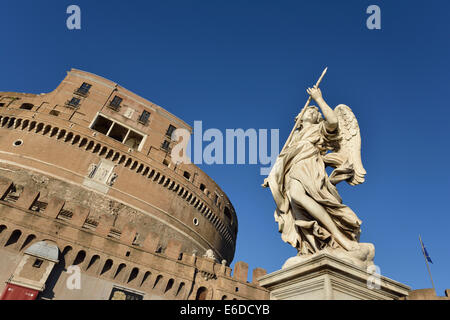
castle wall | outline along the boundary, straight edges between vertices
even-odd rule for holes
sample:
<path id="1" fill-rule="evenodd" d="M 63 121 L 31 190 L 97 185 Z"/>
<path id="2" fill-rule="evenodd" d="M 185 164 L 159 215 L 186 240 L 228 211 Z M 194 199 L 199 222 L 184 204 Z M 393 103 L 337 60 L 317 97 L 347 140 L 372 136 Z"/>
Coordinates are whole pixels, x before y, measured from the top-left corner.
<path id="1" fill-rule="evenodd" d="M 35 171 L 68 183 L 105 194 L 111 199 L 142 212 L 158 222 L 158 230 L 164 243 L 170 238 L 183 238 L 186 247 L 190 242 L 190 249 L 203 254 L 211 248 L 220 261 L 224 259 L 229 264 L 233 259 L 238 228 L 236 214 L 229 200 L 216 183 L 193 164 L 174 165 L 171 160 L 169 150 L 175 144 L 165 133 L 169 126 L 191 130 L 189 126 L 162 108 L 136 95 L 113 82 L 92 74 L 73 69 L 52 93 L 38 95 L 0 92 L 0 162 Z M 139 148 L 133 148 L 91 128 L 99 114 L 119 123 L 145 136 Z M 85 81 L 92 85 L 87 94 L 79 94 L 79 89 Z M 123 98 L 120 107 L 112 109 L 111 104 L 115 96 Z M 141 123 L 139 118 L 143 111 L 151 112 L 147 123 Z M 76 108 L 69 103 L 73 97 L 81 100 Z M 161 145 L 164 141 L 169 142 L 169 149 L 165 150 Z M 91 216 L 95 216 L 97 211 L 95 206 Z M 89 175 L 97 168 L 93 178 Z M 85 206 L 87 201 L 79 199 Z"/>
<path id="2" fill-rule="evenodd" d="M 25 250 L 38 241 L 46 240 L 56 243 L 60 251 L 59 260 L 46 283 L 46 289 L 40 294 L 39 299 L 108 299 L 113 289 L 118 288 L 140 295 L 145 299 L 197 299 L 199 290 L 205 287 L 207 294 L 202 298 L 211 299 L 268 299 L 268 292 L 259 286 L 255 277 L 251 283 L 247 282 L 248 265 L 242 262 L 237 262 L 233 276 L 231 269 L 213 258 L 197 256 L 182 251 L 182 242 L 170 240 L 164 247 L 160 247 L 159 237 L 151 232 L 141 244 L 134 243 L 133 231 L 126 225 L 120 229 L 106 226 L 100 222 L 96 227 L 94 222 L 78 208 L 69 216 L 62 205 L 50 200 L 43 210 L 40 195 L 44 188 L 34 190 L 23 188 L 18 196 L 19 185 L 3 176 L 0 181 L 0 236 L 1 274 L 4 280 L 13 273 Z M 69 266 L 79 266 L 81 273 L 81 289 L 70 290 L 67 285 Z M 264 270 L 258 268 L 253 272 L 259 276 L 265 274 Z M 43 176 L 35 176 L 35 180 L 42 181 Z"/>

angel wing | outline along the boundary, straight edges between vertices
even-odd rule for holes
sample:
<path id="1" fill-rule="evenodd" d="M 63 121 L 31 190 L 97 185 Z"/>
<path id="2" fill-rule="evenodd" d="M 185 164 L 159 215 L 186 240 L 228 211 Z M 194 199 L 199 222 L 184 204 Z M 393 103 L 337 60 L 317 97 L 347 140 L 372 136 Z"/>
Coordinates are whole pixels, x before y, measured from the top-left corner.
<path id="1" fill-rule="evenodd" d="M 348 106 L 341 104 L 336 107 L 334 111 L 338 118 L 339 122 L 339 137 L 340 135 L 339 145 L 335 152 L 329 153 L 323 158 L 326 164 L 335 168 L 335 169 L 330 176 L 330 180 L 335 184 L 344 180 L 345 180 L 351 185 L 357 185 L 363 183 L 365 180 L 366 171 L 362 165 L 361 156 L 361 139 L 359 126 L 356 118 L 352 111 Z"/>

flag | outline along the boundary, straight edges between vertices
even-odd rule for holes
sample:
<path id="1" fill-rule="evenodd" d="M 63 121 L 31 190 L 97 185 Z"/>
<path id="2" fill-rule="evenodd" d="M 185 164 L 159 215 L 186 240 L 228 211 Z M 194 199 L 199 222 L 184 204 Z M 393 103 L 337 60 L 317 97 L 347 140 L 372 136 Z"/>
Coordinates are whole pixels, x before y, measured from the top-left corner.
<path id="1" fill-rule="evenodd" d="M 423 253 L 428 262 L 433 263 L 423 243 L 422 242 L 422 247 Z"/>

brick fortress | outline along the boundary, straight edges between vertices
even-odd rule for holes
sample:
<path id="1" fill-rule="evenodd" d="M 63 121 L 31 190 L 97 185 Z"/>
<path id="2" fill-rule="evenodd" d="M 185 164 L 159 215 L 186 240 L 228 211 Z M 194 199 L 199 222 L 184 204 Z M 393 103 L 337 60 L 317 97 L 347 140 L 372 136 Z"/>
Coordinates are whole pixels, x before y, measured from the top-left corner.
<path id="1" fill-rule="evenodd" d="M 268 291 L 258 285 L 257 279 L 267 273 L 261 268 L 253 269 L 252 282 L 247 282 L 248 266 L 245 262 L 236 262 L 233 272 L 229 266 L 234 257 L 238 228 L 237 215 L 227 196 L 213 180 L 193 164 L 174 165 L 169 154 L 175 142 L 170 139 L 175 128 L 192 129 L 187 124 L 162 108 L 142 98 L 113 82 L 90 73 L 72 69 L 53 92 L 39 95 L 7 92 L 0 92 L 0 292 L 2 299 L 186 299 L 191 300 L 218 299 L 269 299 Z M 81 272 L 79 287 L 71 279 L 71 266 L 77 266 Z"/>

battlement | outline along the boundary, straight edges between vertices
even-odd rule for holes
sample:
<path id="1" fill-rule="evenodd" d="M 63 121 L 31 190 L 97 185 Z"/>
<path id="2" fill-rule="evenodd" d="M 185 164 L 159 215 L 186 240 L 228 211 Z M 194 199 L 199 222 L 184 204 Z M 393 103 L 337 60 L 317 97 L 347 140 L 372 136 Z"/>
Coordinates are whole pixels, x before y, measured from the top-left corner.
<path id="1" fill-rule="evenodd" d="M 208 288 L 210 293 L 209 299 L 218 299 L 218 293 L 223 297 L 239 299 L 267 299 L 267 291 L 259 286 L 257 279 L 267 273 L 264 269 L 259 268 L 253 269 L 253 280 L 248 284 L 248 264 L 244 262 L 237 262 L 233 270 L 224 263 L 220 263 L 212 256 L 198 256 L 194 253 L 182 252 L 182 243 L 176 240 L 171 240 L 163 247 L 157 234 L 151 233 L 141 240 L 134 226 L 124 219 L 115 222 L 112 216 L 106 214 L 96 218 L 90 217 L 90 209 L 58 198 L 42 199 L 38 190 L 17 186 L 12 181 L 2 178 L 0 185 L 0 247 L 6 247 L 21 252 L 38 240 L 50 239 L 59 245 L 61 259 L 65 260 L 66 265 L 79 264 L 84 271 L 99 277 L 107 277 L 111 280 L 141 290 L 154 292 L 171 299 L 195 299 L 194 293 L 201 288 Z M 178 289 L 182 284 L 192 289 L 183 294 Z M 146 285 L 150 274 L 154 275 L 153 281 Z M 170 290 L 174 285 L 175 278 L 178 286 L 177 290 Z M 165 295 L 170 291 L 172 295 Z"/>

